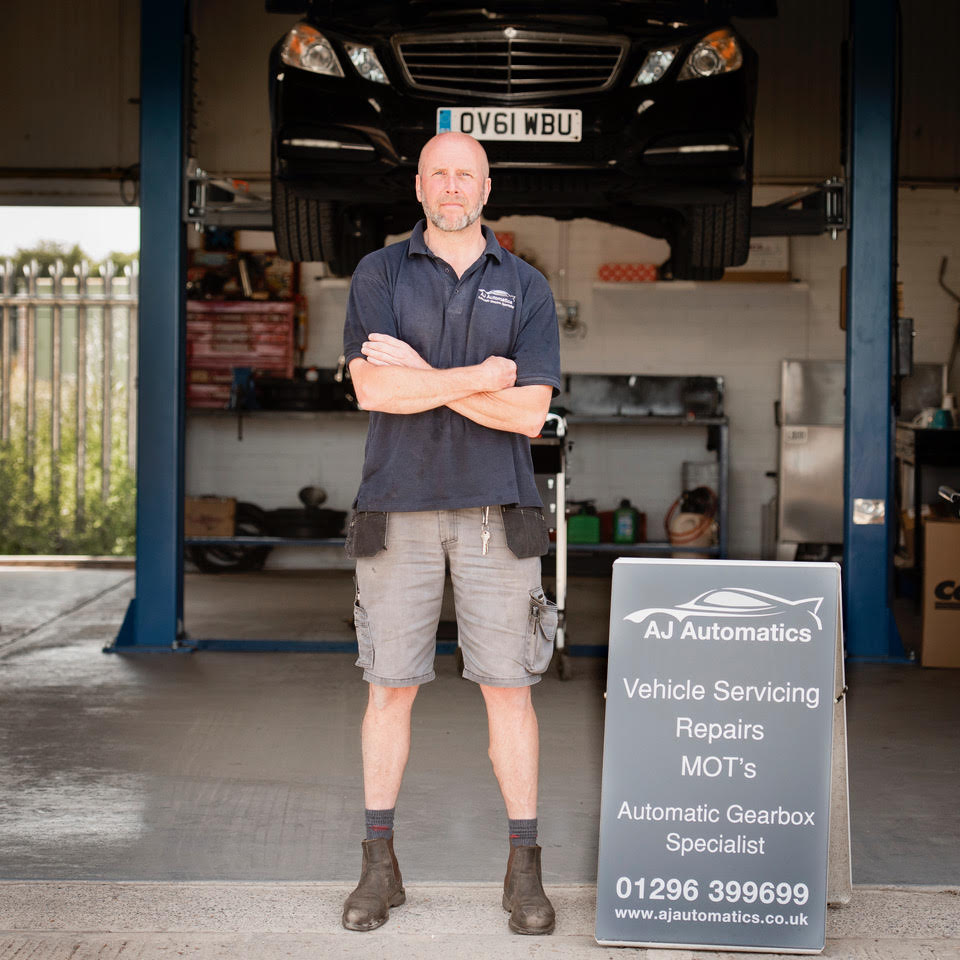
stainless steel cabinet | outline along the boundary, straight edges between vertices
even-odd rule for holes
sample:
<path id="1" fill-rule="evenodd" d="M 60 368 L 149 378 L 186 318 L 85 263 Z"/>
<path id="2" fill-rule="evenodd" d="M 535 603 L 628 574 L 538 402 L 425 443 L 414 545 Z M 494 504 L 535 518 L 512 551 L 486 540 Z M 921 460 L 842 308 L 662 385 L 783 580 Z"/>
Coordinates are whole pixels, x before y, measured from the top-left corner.
<path id="1" fill-rule="evenodd" d="M 778 559 L 794 559 L 799 544 L 841 544 L 843 540 L 845 361 L 783 360 L 781 364 L 781 389 L 777 420 L 779 431 L 778 456 L 778 491 L 776 555 Z M 912 374 L 901 381 L 901 418 L 909 420 L 925 408 L 940 406 L 946 383 L 946 369 L 944 364 L 914 364 Z M 913 498 L 912 486 L 902 481 L 906 504 Z"/>
<path id="2" fill-rule="evenodd" d="M 843 538 L 843 474 L 845 365 L 843 361 L 808 361 L 786 360 L 781 363 L 781 397 L 779 405 L 778 506 L 777 557 L 792 560 L 800 543 L 839 544 Z"/>

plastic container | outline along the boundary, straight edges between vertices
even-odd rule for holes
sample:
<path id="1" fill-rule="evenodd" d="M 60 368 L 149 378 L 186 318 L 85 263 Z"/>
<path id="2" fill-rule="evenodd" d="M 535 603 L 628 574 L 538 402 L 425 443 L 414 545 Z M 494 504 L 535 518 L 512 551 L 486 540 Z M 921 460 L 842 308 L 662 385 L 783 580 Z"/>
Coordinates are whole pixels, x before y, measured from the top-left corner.
<path id="1" fill-rule="evenodd" d="M 934 410 L 930 425 L 931 429 L 949 429 L 953 427 L 953 419 L 951 411 L 943 408 Z"/>
<path id="2" fill-rule="evenodd" d="M 957 419 L 955 399 L 954 395 L 950 393 L 945 393 L 940 410 L 935 411 L 931 425 L 933 428 L 949 429 L 957 426 Z"/>
<path id="3" fill-rule="evenodd" d="M 600 518 L 595 514 L 579 513 L 568 518 L 567 525 L 567 537 L 568 543 L 592 544 L 600 542 Z"/>
<path id="4" fill-rule="evenodd" d="M 624 498 L 613 514 L 613 528 L 612 539 L 614 543 L 625 544 L 631 544 L 637 542 L 637 527 L 638 513 L 631 505 L 629 499 Z"/>

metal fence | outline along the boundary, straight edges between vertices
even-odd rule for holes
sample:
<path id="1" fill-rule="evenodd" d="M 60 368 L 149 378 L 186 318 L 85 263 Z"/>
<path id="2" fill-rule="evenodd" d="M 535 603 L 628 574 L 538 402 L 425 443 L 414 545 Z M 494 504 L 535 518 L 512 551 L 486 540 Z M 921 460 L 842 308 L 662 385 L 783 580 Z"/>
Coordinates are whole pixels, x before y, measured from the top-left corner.
<path id="1" fill-rule="evenodd" d="M 10 470 L 12 462 L 26 478 L 26 489 L 49 502 L 58 513 L 69 509 L 75 529 L 82 529 L 90 497 L 98 491 L 103 504 L 109 501 L 117 473 L 134 471 L 136 454 L 136 348 L 139 268 L 136 262 L 118 273 L 111 261 L 95 271 L 83 260 L 68 273 L 60 259 L 42 272 L 35 260 L 18 270 L 13 261 L 0 262 L 2 323 L 0 330 L 0 447 L 8 454 L 5 469 Z"/>

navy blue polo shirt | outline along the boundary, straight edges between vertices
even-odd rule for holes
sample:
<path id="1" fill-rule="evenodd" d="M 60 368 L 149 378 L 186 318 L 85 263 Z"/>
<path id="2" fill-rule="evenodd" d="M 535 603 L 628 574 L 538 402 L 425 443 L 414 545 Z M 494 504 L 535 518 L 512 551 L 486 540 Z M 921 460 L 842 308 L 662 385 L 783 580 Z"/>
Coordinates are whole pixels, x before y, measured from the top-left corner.
<path id="1" fill-rule="evenodd" d="M 428 250 L 424 240 L 425 221 L 419 222 L 410 239 L 371 253 L 360 262 L 351 281 L 344 335 L 345 362 L 361 356 L 361 346 L 371 332 L 385 333 L 409 343 L 432 367 L 449 368 L 479 364 L 492 354 L 509 358 L 517 363 L 517 386 L 541 384 L 560 389 L 559 336 L 553 293 L 541 272 L 499 246 L 493 231 L 484 225 L 485 251 L 459 279 L 451 266 Z M 415 414 L 371 413 L 357 509 L 379 511 L 450 509 L 499 504 L 541 505 L 534 478 L 529 440 L 521 434 L 486 428 L 444 406 Z"/>

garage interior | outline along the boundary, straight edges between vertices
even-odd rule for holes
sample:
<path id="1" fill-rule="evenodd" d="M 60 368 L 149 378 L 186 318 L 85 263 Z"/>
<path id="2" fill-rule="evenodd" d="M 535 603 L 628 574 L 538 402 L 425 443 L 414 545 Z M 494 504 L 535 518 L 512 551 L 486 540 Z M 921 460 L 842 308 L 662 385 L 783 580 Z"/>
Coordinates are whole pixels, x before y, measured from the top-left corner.
<path id="1" fill-rule="evenodd" d="M 0 577 L 0 743 L 0 881 L 354 882 L 362 820 L 358 725 L 366 696 L 350 655 L 352 579 L 338 545 L 275 546 L 262 572 L 203 574 L 183 559 L 182 496 L 228 496 L 269 509 L 294 506 L 301 486 L 322 486 L 332 509 L 349 510 L 359 477 L 367 415 L 356 411 L 227 411 L 177 407 L 186 375 L 169 335 L 184 303 L 185 251 L 203 245 L 181 196 L 179 92 L 169 79 L 181 33 L 161 3 L 97 0 L 86 16 L 60 0 L 48 6 L 71 32 L 50 37 L 43 66 L 63 83 L 32 86 L 12 106 L 0 164 L 0 204 L 117 204 L 138 159 L 143 217 L 141 309 L 141 407 L 138 570 L 5 567 Z M 560 335 L 565 374 L 722 377 L 729 438 L 727 557 L 773 558 L 780 431 L 775 421 L 784 361 L 838 361 L 874 399 L 887 395 L 869 377 L 878 339 L 849 348 L 840 271 L 850 268 L 855 310 L 880 310 L 895 281 L 852 265 L 846 239 L 894 229 L 901 316 L 914 318 L 913 361 L 946 369 L 955 335 L 957 307 L 937 282 L 944 257 L 948 284 L 960 288 L 960 94 L 947 68 L 960 17 L 954 4 L 927 0 L 904 6 L 896 201 L 888 222 L 868 211 L 878 195 L 850 196 L 851 221 L 769 243 L 780 278 L 693 282 L 621 283 L 598 280 L 603 263 L 660 263 L 670 254 L 666 242 L 592 221 L 515 216 L 494 223 L 547 275 L 560 302 L 577 305 Z M 876 530 L 844 521 L 840 539 L 818 556 L 855 558 L 857 574 L 846 577 L 848 720 L 853 881 L 859 887 L 958 888 L 960 671 L 921 667 L 922 626 L 915 585 L 885 553 Z M 459 679 L 448 636 L 437 662 L 438 680 L 421 691 L 414 714 L 414 746 L 398 809 L 397 843 L 408 883 L 496 883 L 502 868 L 502 804 L 486 758 L 486 729 L 479 694 Z M 542 741 L 540 826 L 547 884 L 595 884 L 610 563 L 573 549 L 567 606 L 570 677 L 551 671 L 535 692 Z M 778 18 L 738 23 L 761 57 L 753 206 L 762 207 L 844 176 L 847 119 L 841 45 L 850 28 L 844 4 L 781 0 Z M 243 180 L 255 193 L 269 187 L 266 53 L 294 17 L 264 13 L 262 3 L 194 0 L 187 12 L 195 43 L 194 111 L 188 151 L 210 181 Z M 661 540 L 662 519 L 683 488 L 683 465 L 716 460 L 705 429 L 587 421 L 571 424 L 567 497 L 611 509 L 628 497 Z M 349 281 L 308 262 L 298 272 L 309 325 L 301 365 L 336 369 Z M 858 413 L 856 443 L 888 452 L 879 469 L 894 478 L 894 444 L 883 407 Z M 267 206 L 222 216 L 246 251 L 271 250 Z M 36 73 L 17 39 L 37 30 L 37 12 L 18 6 L 0 43 L 16 76 Z M 958 462 L 926 473 L 922 499 L 933 500 L 937 484 L 960 486 Z M 955 913 L 938 902 L 945 937 L 960 942 Z M 960 392 L 960 367 L 952 367 L 949 392 Z M 140 108 L 153 110 L 140 142 Z"/>

